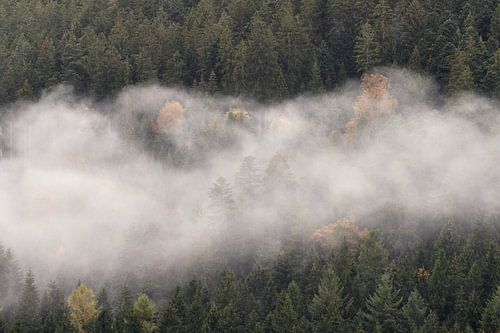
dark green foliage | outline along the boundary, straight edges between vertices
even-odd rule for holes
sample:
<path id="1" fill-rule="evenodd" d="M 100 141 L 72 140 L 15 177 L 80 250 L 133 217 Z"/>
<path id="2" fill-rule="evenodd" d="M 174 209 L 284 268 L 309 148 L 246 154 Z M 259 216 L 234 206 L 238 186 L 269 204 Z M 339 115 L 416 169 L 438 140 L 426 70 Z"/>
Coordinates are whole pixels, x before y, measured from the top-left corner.
<path id="1" fill-rule="evenodd" d="M 107 293 L 105 289 L 101 289 L 101 290 L 97 296 L 97 304 L 99 312 L 96 321 L 96 325 L 95 329 L 97 333 L 110 333 L 114 332 L 113 329 L 113 311 L 108 299 Z"/>
<path id="2" fill-rule="evenodd" d="M 312 322 L 313 332 L 349 332 L 351 328 L 348 318 L 348 311 L 351 304 L 351 301 L 344 296 L 344 291 L 340 281 L 333 267 L 329 267 L 326 271 L 319 285 L 319 288 L 317 292 L 309 306 L 309 310 Z"/>
<path id="3" fill-rule="evenodd" d="M 400 309 L 402 298 L 398 295 L 399 291 L 393 289 L 393 284 L 391 276 L 389 273 L 384 273 L 381 278 L 378 286 L 373 295 L 366 301 L 366 312 L 364 314 L 368 330 L 374 332 L 397 332 L 401 331 L 399 326 L 401 323 L 401 313 Z"/>
<path id="4" fill-rule="evenodd" d="M 40 320 L 39 309 L 40 303 L 39 294 L 35 282 L 34 275 L 30 269 L 26 275 L 21 296 L 15 312 L 14 326 L 16 332 L 23 333 L 34 333 L 39 331 L 40 325 Z"/>
<path id="5" fill-rule="evenodd" d="M 267 102 L 307 92 L 318 93 L 341 84 L 344 79 L 376 66 L 396 64 L 432 74 L 445 88 L 451 83 L 450 91 L 473 88 L 498 97 L 496 54 L 500 40 L 500 8 L 496 1 L 425 1 L 421 0 L 403 1 L 294 0 L 276 2 L 235 0 L 226 2 L 211 0 L 125 1 L 95 2 L 71 0 L 62 2 L 23 0 L 19 1 L 1 0 L 0 9 L 0 104 L 9 103 L 19 98 L 35 98 L 45 89 L 62 82 L 72 84 L 78 92 L 103 97 L 110 96 L 126 85 L 149 81 L 157 81 L 169 85 L 183 85 L 213 93 L 248 95 Z M 460 52 L 468 52 L 463 63 L 456 64 Z"/>
<path id="6" fill-rule="evenodd" d="M 418 242 L 394 252 L 407 237 L 407 232 L 401 228 L 387 230 L 382 226 L 376 231 L 372 230 L 358 242 L 343 242 L 332 249 L 330 254 L 312 241 L 299 240 L 294 232 L 284 236 L 281 254 L 265 262 L 257 260 L 251 269 L 243 265 L 237 275 L 227 266 L 217 274 L 206 272 L 171 291 L 165 281 L 167 297 L 150 298 L 143 294 L 136 298 L 131 296 L 140 290 L 148 290 L 147 286 L 134 284 L 134 292 L 126 286 L 121 287 L 114 307 L 110 304 L 106 290 L 102 289 L 97 298 L 99 311 L 94 325 L 88 332 L 111 333 L 154 332 L 168 333 L 219 332 L 403 332 L 419 333 L 450 332 L 495 332 L 499 331 L 500 277 L 500 235 L 495 219 L 479 219 L 475 222 L 462 223 L 452 219 L 444 223 L 434 221 L 433 231 L 412 229 Z M 24 287 L 15 289 L 20 298 L 13 314 L 6 305 L 0 317 L 0 332 L 72 332 L 69 322 L 67 303 L 61 290 L 53 283 L 49 284 L 40 305 L 33 275 L 30 271 L 26 276 Z M 5 262 L 16 262 L 10 254 L 0 267 L 0 273 L 5 267 Z M 157 312 L 155 304 L 161 304 Z"/>
<path id="7" fill-rule="evenodd" d="M 288 291 L 283 291 L 277 296 L 276 304 L 274 308 L 270 313 L 267 319 L 270 332 L 279 333 L 285 332 L 288 333 L 296 333 L 303 332 L 298 316 L 294 308 L 293 302 L 291 297 Z"/>
<path id="8" fill-rule="evenodd" d="M 484 331 L 488 333 L 497 332 L 500 330 L 500 285 L 487 303 L 483 313 L 481 322 L 481 326 Z"/>
<path id="9" fill-rule="evenodd" d="M 41 332 L 48 333 L 71 332 L 72 329 L 69 316 L 69 310 L 63 293 L 54 282 L 51 282 L 46 290 L 42 299 L 40 312 L 41 328 Z"/>

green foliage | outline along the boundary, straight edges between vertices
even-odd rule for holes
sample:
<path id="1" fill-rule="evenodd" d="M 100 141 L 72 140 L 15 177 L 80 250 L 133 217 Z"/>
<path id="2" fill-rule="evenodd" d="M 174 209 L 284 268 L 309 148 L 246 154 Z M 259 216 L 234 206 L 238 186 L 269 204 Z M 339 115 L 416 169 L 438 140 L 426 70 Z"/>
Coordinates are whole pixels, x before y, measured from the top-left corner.
<path id="1" fill-rule="evenodd" d="M 41 326 L 41 331 L 45 333 L 60 332 L 67 332 L 71 331 L 71 326 L 69 309 L 65 300 L 64 293 L 57 286 L 54 282 L 51 282 L 46 290 L 42 299 L 40 312 Z"/>
<path id="2" fill-rule="evenodd" d="M 484 331 L 488 333 L 498 332 L 500 329 L 500 285 L 494 293 L 491 298 L 487 303 L 482 315 L 481 326 Z"/>
<path id="3" fill-rule="evenodd" d="M 39 294 L 35 282 L 34 276 L 30 268 L 26 275 L 22 292 L 19 302 L 16 308 L 14 326 L 16 332 L 25 333 L 33 333 L 38 332 L 40 325 L 39 304 L 40 306 Z"/>
<path id="4" fill-rule="evenodd" d="M 363 72 L 368 70 L 377 65 L 380 65 L 382 61 L 381 58 L 381 46 L 377 38 L 376 33 L 371 24 L 367 22 L 362 27 L 360 33 L 357 38 L 355 47 L 354 51 L 356 56 L 356 63 L 358 70 Z"/>
<path id="5" fill-rule="evenodd" d="M 154 302 L 145 294 L 140 294 L 133 306 L 133 313 L 134 319 L 138 324 L 140 328 L 140 333 L 153 333 L 157 328 L 156 324 L 154 321 L 154 317 L 156 310 L 156 306 Z"/>
<path id="6" fill-rule="evenodd" d="M 283 291 L 277 296 L 276 304 L 274 308 L 270 313 L 267 319 L 270 331 L 277 333 L 296 333 L 303 332 L 303 329 L 301 327 L 298 316 L 294 308 L 291 297 L 288 291 Z"/>
<path id="7" fill-rule="evenodd" d="M 318 291 L 309 306 L 309 310 L 313 327 L 313 332 L 349 332 L 351 328 L 347 315 L 351 302 L 345 297 L 342 285 L 333 267 L 329 267 L 326 271 L 319 285 Z"/>
<path id="8" fill-rule="evenodd" d="M 471 75 L 474 83 L 472 87 L 488 94 L 498 94 L 491 67 L 500 42 L 500 6 L 494 1 L 404 1 L 292 0 L 277 2 L 235 0 L 226 2 L 213 0 L 123 1 L 95 2 L 68 0 L 63 3 L 50 1 L 2 0 L 0 6 L 0 104 L 9 103 L 19 98 L 36 98 L 45 89 L 62 82 L 72 84 L 79 93 L 92 94 L 99 98 L 108 97 L 126 85 L 147 81 L 157 81 L 169 85 L 182 85 L 217 93 L 252 96 L 261 101 L 269 102 L 307 92 L 318 93 L 341 84 L 346 76 L 354 76 L 375 66 L 396 64 L 431 74 L 445 87 L 450 81 L 460 89 Z M 458 52 L 468 52 L 464 65 L 454 66 Z M 488 72 L 491 76 L 483 83 Z"/>
<path id="9" fill-rule="evenodd" d="M 378 286 L 373 295 L 366 301 L 366 313 L 364 314 L 367 325 L 370 331 L 389 332 L 397 332 L 401 331 L 399 326 L 401 322 L 401 314 L 400 307 L 402 299 L 399 295 L 399 291 L 393 289 L 393 284 L 391 276 L 389 273 L 384 273 L 381 278 Z"/>

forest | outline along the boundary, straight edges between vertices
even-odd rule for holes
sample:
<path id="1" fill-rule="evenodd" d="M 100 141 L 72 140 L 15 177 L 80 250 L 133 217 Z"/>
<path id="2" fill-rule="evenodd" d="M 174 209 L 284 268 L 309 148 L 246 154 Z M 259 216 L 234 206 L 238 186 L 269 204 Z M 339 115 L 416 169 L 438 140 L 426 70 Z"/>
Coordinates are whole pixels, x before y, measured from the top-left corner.
<path id="1" fill-rule="evenodd" d="M 432 75 L 439 83 L 444 93 L 451 94 L 464 90 L 474 90 L 482 94 L 499 97 L 500 91 L 500 6 L 496 0 L 284 0 L 143 0 L 74 0 L 62 1 L 0 0 L 0 104 L 10 103 L 18 99 L 35 99 L 47 88 L 59 83 L 71 84 L 78 93 L 100 98 L 112 96 L 125 86 L 154 81 L 169 86 L 180 86 L 213 93 L 237 96 L 249 96 L 264 102 L 280 100 L 306 93 L 316 94 L 340 87 L 345 81 L 375 66 L 397 66 Z"/>
<path id="2" fill-rule="evenodd" d="M 343 332 L 424 333 L 500 333 L 500 2 L 491 0 L 0 0 L 0 333 L 180 333 L 203 332 L 269 333 Z"/>

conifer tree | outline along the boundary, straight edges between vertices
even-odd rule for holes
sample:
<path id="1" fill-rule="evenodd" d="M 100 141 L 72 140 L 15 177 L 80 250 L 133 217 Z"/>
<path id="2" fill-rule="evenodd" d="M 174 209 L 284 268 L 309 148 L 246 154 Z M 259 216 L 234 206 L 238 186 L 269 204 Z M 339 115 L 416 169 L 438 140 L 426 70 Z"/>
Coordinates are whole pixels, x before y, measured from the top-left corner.
<path id="1" fill-rule="evenodd" d="M 54 282 L 50 282 L 48 289 L 43 296 L 41 304 L 41 331 L 45 333 L 50 333 L 69 332 L 71 329 L 71 324 L 69 314 L 69 309 L 64 298 L 64 294 Z"/>
<path id="2" fill-rule="evenodd" d="M 96 330 L 95 328 L 96 333 L 113 333 L 113 310 L 109 302 L 106 290 L 103 287 L 97 296 L 97 306 L 99 312 L 96 319 Z"/>
<path id="3" fill-rule="evenodd" d="M 275 307 L 268 316 L 267 320 L 269 324 L 270 332 L 277 333 L 296 333 L 303 332 L 302 328 L 301 328 L 298 316 L 295 310 L 289 293 L 285 290 L 280 293 L 277 298 Z"/>
<path id="4" fill-rule="evenodd" d="M 34 333 L 39 331 L 40 324 L 39 307 L 40 303 L 38 290 L 35 284 L 35 278 L 30 268 L 26 275 L 22 292 L 15 314 L 14 325 L 16 332 L 25 333 Z"/>
<path id="5" fill-rule="evenodd" d="M 360 33 L 357 37 L 354 52 L 355 50 L 355 55 L 356 63 L 358 70 L 364 72 L 381 63 L 381 47 L 379 43 L 375 32 L 371 24 L 367 22 L 362 27 Z"/>
<path id="6" fill-rule="evenodd" d="M 313 332 L 347 332 L 351 331 L 350 324 L 347 315 L 351 302 L 344 295 L 343 288 L 339 279 L 333 267 L 331 266 L 326 270 L 320 283 L 317 292 L 309 306 L 309 310 L 313 327 Z"/>
<path id="7" fill-rule="evenodd" d="M 486 306 L 483 311 L 481 322 L 481 326 L 483 330 L 487 333 L 492 333 L 500 331 L 500 286 L 498 286 L 495 292 L 486 304 Z"/>
<path id="8" fill-rule="evenodd" d="M 378 286 L 373 295 L 366 301 L 366 311 L 364 315 L 367 325 L 370 331 L 389 332 L 399 332 L 400 330 L 401 318 L 400 307 L 402 299 L 399 295 L 399 291 L 393 289 L 393 284 L 392 279 L 389 273 L 384 273 L 381 278 Z"/>
<path id="9" fill-rule="evenodd" d="M 127 285 L 123 285 L 120 291 L 117 310 L 115 318 L 115 326 L 117 331 L 126 333 L 130 331 L 133 324 L 133 299 L 130 290 Z"/>
<path id="10" fill-rule="evenodd" d="M 357 269 L 356 269 L 360 284 L 359 290 L 362 298 L 365 298 L 374 292 L 380 278 L 388 264 L 388 253 L 384 246 L 380 240 L 378 231 L 371 230 L 367 237 L 361 240 L 359 247 L 359 254 L 357 260 Z"/>
<path id="11" fill-rule="evenodd" d="M 245 68 L 249 69 L 245 74 L 244 80 L 249 93 L 262 101 L 270 101 L 284 95 L 286 88 L 284 77 L 278 61 L 277 41 L 271 29 L 264 20 L 261 13 L 257 13 L 252 19 L 251 32 L 246 43 L 244 59 L 245 63 Z"/>
<path id="12" fill-rule="evenodd" d="M 157 327 L 156 323 L 154 322 L 154 318 L 156 310 L 156 305 L 145 293 L 140 294 L 137 300 L 133 306 L 133 314 L 134 318 L 137 322 L 140 329 L 140 333 L 152 333 L 156 331 Z"/>

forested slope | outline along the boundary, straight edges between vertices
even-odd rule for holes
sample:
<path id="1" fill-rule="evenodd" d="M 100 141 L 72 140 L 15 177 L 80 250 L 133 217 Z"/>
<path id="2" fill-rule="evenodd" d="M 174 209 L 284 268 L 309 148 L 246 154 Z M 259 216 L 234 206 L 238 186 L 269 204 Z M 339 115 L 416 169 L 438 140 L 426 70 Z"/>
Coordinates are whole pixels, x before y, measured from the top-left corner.
<path id="1" fill-rule="evenodd" d="M 470 89 L 498 97 L 500 77 L 500 6 L 496 0 L 379 0 L 291 0 L 287 1 L 259 0 L 155 0 L 139 1 L 117 0 L 20 1 L 1 0 L 0 8 L 0 103 L 8 103 L 20 98 L 37 97 L 43 89 L 62 82 L 73 85 L 79 93 L 92 94 L 99 98 L 111 95 L 124 86 L 154 80 L 166 85 L 177 85 L 225 94 L 246 95 L 264 101 L 280 99 L 306 92 L 316 93 L 339 86 L 347 79 L 378 65 L 394 65 L 432 74 L 447 93 Z"/>

